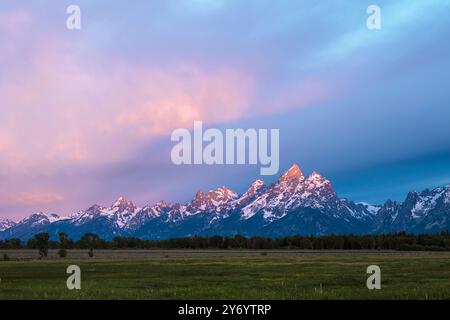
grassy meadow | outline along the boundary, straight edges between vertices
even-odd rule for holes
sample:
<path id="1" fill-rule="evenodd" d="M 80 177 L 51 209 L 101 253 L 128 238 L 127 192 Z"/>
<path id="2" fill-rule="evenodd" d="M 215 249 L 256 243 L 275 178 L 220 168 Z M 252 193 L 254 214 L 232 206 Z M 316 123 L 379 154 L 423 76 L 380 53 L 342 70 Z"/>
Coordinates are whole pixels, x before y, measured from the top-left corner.
<path id="1" fill-rule="evenodd" d="M 48 259 L 36 260 L 37 253 L 32 250 L 1 251 L 0 260 L 5 252 L 10 257 L 9 261 L 0 261 L 0 299 L 450 299 L 450 252 L 366 252 L 344 251 L 241 251 L 237 250 L 221 251 L 179 250 L 114 250 L 96 251 L 94 258 L 89 258 L 86 251 L 76 250 L 70 251 L 67 259 L 57 258 L 56 252 L 50 252 Z M 381 266 L 381 290 L 368 290 L 366 286 L 366 267 L 373 264 Z M 68 290 L 66 286 L 66 268 L 73 264 L 81 267 L 81 290 Z"/>

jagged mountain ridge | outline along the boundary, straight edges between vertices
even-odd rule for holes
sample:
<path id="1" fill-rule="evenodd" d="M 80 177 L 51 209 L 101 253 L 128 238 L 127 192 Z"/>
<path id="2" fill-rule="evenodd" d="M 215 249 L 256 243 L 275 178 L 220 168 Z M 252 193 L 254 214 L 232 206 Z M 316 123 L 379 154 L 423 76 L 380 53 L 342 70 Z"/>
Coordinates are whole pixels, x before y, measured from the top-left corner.
<path id="1" fill-rule="evenodd" d="M 110 239 L 116 236 L 130 236 L 148 239 L 161 239 L 199 235 L 233 235 L 277 237 L 300 234 L 304 235 L 381 233 L 402 231 L 415 232 L 437 232 L 450 229 L 450 185 L 420 192 L 410 192 L 403 203 L 398 203 L 388 200 L 384 205 L 372 205 L 364 203 L 357 203 L 338 197 L 329 180 L 314 172 L 307 178 L 295 163 L 291 168 L 280 177 L 276 183 L 266 186 L 262 180 L 256 180 L 244 194 L 240 195 L 224 186 L 206 193 L 199 190 L 191 201 L 185 204 L 172 204 L 162 201 L 154 205 L 137 208 L 133 203 L 122 198 L 117 199 L 109 208 L 95 205 L 66 217 L 60 217 L 54 214 L 36 213 L 17 223 L 0 221 L 0 239 L 15 238 L 28 239 L 38 232 L 49 232 L 52 239 L 56 239 L 59 232 L 64 232 L 74 239 L 78 239 L 87 232 L 97 233 L 101 238 Z"/>
<path id="2" fill-rule="evenodd" d="M 0 232 L 12 227 L 16 225 L 16 223 L 15 222 L 8 219 L 6 219 L 0 218 Z"/>

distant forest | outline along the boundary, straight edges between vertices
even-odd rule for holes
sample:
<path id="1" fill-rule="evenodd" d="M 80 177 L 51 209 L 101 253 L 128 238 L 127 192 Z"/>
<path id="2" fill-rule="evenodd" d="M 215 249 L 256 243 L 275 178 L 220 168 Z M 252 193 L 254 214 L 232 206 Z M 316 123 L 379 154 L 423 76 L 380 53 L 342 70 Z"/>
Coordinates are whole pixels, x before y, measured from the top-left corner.
<path id="1" fill-rule="evenodd" d="M 279 249 L 324 250 L 391 250 L 420 251 L 424 250 L 433 251 L 450 251 L 450 232 L 444 232 L 436 234 L 408 234 L 402 232 L 398 233 L 379 235 L 338 235 L 316 236 L 291 236 L 274 239 L 262 237 L 246 237 L 238 235 L 231 237 L 214 236 L 208 237 L 202 237 L 198 236 L 163 240 L 146 240 L 135 238 L 117 237 L 110 241 L 100 239 L 96 234 L 90 233 L 86 234 L 79 240 L 75 241 L 69 238 L 63 233 L 59 234 L 59 241 L 50 241 L 48 233 L 41 233 L 26 242 L 16 239 L 0 240 L 0 249 L 35 249 L 47 251 L 49 249 L 59 249 L 63 252 L 68 249 L 192 249 L 258 249 L 262 250 Z"/>

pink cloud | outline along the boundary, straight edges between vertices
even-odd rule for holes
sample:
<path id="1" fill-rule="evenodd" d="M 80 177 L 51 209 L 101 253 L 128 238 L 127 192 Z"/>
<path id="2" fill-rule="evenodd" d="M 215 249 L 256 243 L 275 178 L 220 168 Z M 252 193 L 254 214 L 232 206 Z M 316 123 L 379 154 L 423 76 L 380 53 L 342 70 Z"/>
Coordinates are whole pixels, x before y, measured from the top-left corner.
<path id="1" fill-rule="evenodd" d="M 31 70 L 16 70 L 9 75 L 7 82 L 0 83 L 0 95 L 2 99 L 2 116 L 0 126 L 7 134 L 8 140 L 3 136 L 0 146 L 4 152 L 0 164 L 4 171 L 29 174 L 37 169 L 42 173 L 47 173 L 64 166 L 74 164 L 104 164 L 122 160 L 130 155 L 139 144 L 169 134 L 175 128 L 192 126 L 193 120 L 202 120 L 208 123 L 219 123 L 236 119 L 247 113 L 253 94 L 253 80 L 245 71 L 226 66 L 209 71 L 196 64 L 181 62 L 173 66 L 137 68 L 129 65 L 117 65 L 110 69 L 97 68 L 94 61 L 81 61 L 62 44 L 45 42 L 32 53 L 33 62 Z"/>
<path id="2" fill-rule="evenodd" d="M 29 192 L 18 194 L 12 197 L 12 202 L 22 205 L 40 205 L 47 204 L 64 200 L 64 196 L 60 194 L 43 191 L 32 191 Z"/>
<path id="3" fill-rule="evenodd" d="M 202 120 L 209 123 L 221 123 L 236 119 L 249 112 L 249 107 L 253 97 L 253 82 L 247 74 L 243 71 L 224 66 L 213 72 L 205 72 L 201 67 L 190 64 L 180 64 L 170 71 L 152 70 L 146 70 L 136 75 L 137 82 L 131 93 L 136 94 L 141 98 L 134 105 L 122 108 L 118 112 L 112 127 L 130 128 L 138 137 L 147 138 L 157 135 L 165 134 L 177 127 L 191 127 L 194 120 Z"/>
<path id="4" fill-rule="evenodd" d="M 11 34 L 19 34 L 23 29 L 25 27 L 31 22 L 31 15 L 29 11 L 24 10 L 20 9 L 17 9 L 13 11 L 4 12 L 0 12 L 0 32 L 3 32 Z"/>
<path id="5" fill-rule="evenodd" d="M 3 205 L 13 206 L 17 205 L 24 206 L 32 206 L 47 205 L 56 203 L 64 200 L 64 196 L 61 194 L 35 188 L 30 189 L 32 190 L 24 191 L 19 191 L 15 192 L 11 190 L 4 190 L 0 195 Z"/>
<path id="6" fill-rule="evenodd" d="M 98 66 L 96 60 L 82 59 L 61 42 L 45 41 L 31 53 L 32 67 L 28 70 L 17 69 L 10 74 L 7 82 L 0 82 L 0 95 L 2 99 L 0 126 L 5 134 L 0 135 L 0 145 L 3 155 L 0 161 L 0 173 L 5 172 L 28 175 L 38 171 L 42 174 L 48 174 L 69 165 L 102 165 L 126 160 L 142 144 L 165 135 L 169 136 L 172 130 L 182 127 L 190 128 L 195 120 L 202 120 L 208 125 L 224 123 L 257 114 L 278 112 L 291 108 L 299 108 L 309 106 L 330 98 L 334 94 L 328 85 L 318 80 L 309 80 L 289 86 L 261 103 L 258 99 L 258 84 L 251 71 L 227 65 L 218 66 L 212 70 L 195 63 L 183 61 L 168 66 L 164 65 L 140 67 L 124 63 L 116 63 L 109 68 Z"/>

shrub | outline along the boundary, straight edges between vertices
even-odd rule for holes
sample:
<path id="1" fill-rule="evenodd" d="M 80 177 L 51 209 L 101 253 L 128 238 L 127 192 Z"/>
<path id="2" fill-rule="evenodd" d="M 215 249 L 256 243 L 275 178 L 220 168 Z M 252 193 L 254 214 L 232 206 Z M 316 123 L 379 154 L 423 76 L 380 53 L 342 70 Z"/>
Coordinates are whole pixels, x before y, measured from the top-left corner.
<path id="1" fill-rule="evenodd" d="M 67 234 L 63 232 L 59 233 L 59 249 L 58 254 L 61 258 L 65 258 L 67 255 L 67 250 L 66 250 L 69 240 Z"/>
<path id="2" fill-rule="evenodd" d="M 59 248 L 58 255 L 62 258 L 68 257 L 67 256 L 67 250 L 63 248 L 61 248 L 60 250 Z"/>
<path id="3" fill-rule="evenodd" d="M 36 235 L 35 236 L 34 238 L 36 242 L 36 246 L 38 250 L 39 255 L 41 259 L 47 256 L 49 248 L 49 234 L 47 233 L 40 233 Z"/>

